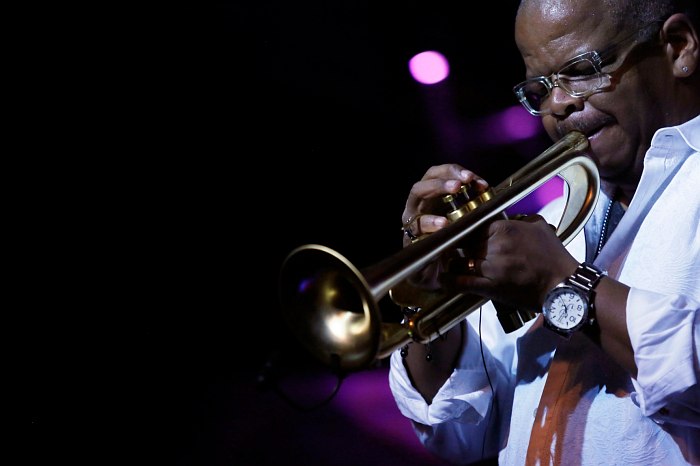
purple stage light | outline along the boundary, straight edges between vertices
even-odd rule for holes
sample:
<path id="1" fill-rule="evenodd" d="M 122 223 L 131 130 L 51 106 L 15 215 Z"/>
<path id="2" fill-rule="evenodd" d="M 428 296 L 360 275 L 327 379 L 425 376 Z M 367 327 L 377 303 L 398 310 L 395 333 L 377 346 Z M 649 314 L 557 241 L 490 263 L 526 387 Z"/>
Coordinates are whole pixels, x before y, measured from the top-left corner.
<path id="1" fill-rule="evenodd" d="M 438 52 L 434 51 L 426 51 L 418 54 L 409 60 L 409 69 L 411 74 L 415 80 L 421 83 L 430 85 L 443 81 L 449 74 L 449 64 L 446 58 Z"/>
<path id="2" fill-rule="evenodd" d="M 505 141 L 510 142 L 515 142 L 525 140 L 536 136 L 542 129 L 540 118 L 536 118 L 529 114 L 521 105 L 509 107 L 499 114 L 499 127 Z"/>
<path id="3" fill-rule="evenodd" d="M 365 430 L 380 442 L 389 445 L 394 445 L 407 452 L 422 465 L 444 464 L 431 455 L 420 443 L 409 420 L 401 414 L 395 402 L 389 386 L 388 367 L 380 367 L 374 369 L 355 373 L 345 379 L 344 385 L 338 393 L 333 406 L 349 420 L 356 428 Z"/>

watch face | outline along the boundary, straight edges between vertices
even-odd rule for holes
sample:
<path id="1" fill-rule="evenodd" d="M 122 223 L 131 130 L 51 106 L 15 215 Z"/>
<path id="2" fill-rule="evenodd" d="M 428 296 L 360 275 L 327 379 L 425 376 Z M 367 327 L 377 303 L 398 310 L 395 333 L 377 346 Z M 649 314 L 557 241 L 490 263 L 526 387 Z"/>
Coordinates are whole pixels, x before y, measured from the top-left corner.
<path id="1" fill-rule="evenodd" d="M 569 287 L 561 287 L 553 289 L 548 295 L 543 305 L 543 313 L 545 318 L 549 323 L 553 327 L 567 332 L 573 330 L 582 325 L 586 318 L 588 311 L 588 306 L 587 299 L 577 289 Z"/>

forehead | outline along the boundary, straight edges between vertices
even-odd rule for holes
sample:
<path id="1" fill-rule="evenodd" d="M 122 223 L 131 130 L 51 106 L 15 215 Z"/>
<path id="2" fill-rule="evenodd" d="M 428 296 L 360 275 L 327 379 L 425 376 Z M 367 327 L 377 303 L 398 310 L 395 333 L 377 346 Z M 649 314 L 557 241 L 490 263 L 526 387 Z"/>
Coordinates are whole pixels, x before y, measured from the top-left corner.
<path id="1" fill-rule="evenodd" d="M 525 62 L 528 76 L 549 74 L 555 71 L 570 58 L 581 53 L 602 48 L 612 41 L 618 31 L 610 14 L 605 14 L 606 10 L 597 0 L 569 1 L 559 1 L 545 0 L 543 1 L 531 1 L 519 11 L 516 21 L 515 34 L 516 42 Z"/>

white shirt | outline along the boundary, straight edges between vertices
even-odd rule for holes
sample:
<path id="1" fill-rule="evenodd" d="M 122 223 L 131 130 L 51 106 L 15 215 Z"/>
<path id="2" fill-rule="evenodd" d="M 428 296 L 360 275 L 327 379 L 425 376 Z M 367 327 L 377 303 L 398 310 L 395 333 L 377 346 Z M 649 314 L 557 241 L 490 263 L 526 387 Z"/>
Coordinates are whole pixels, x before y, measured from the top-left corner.
<path id="1" fill-rule="evenodd" d="M 560 396 L 571 415 L 551 420 L 557 426 L 547 438 L 549 449 L 546 455 L 536 454 L 540 464 L 604 464 L 667 465 L 700 464 L 700 261 L 700 115 L 682 125 L 658 130 L 646 155 L 642 179 L 624 216 L 594 263 L 631 288 L 627 303 L 627 324 L 639 374 L 635 381 L 583 335 L 577 333 L 557 357 L 576 359 L 577 369 L 568 376 L 569 391 Z M 429 406 L 411 385 L 398 351 L 391 355 L 389 384 L 401 413 L 412 420 L 417 435 L 429 451 L 451 462 L 466 464 L 498 453 L 499 464 L 525 464 L 533 430 L 546 429 L 548 404 L 541 397 L 560 337 L 542 328 L 539 317 L 507 335 L 500 326 L 491 302 L 467 317 L 467 333 L 463 353 L 456 368 Z M 607 197 L 602 193 L 595 212 L 585 227 L 588 234 L 598 235 Z M 580 261 L 585 260 L 585 238 L 582 232 L 566 247 Z M 543 209 L 542 215 L 555 224 L 564 202 L 559 200 Z M 538 425 L 533 425 L 539 408 Z"/>

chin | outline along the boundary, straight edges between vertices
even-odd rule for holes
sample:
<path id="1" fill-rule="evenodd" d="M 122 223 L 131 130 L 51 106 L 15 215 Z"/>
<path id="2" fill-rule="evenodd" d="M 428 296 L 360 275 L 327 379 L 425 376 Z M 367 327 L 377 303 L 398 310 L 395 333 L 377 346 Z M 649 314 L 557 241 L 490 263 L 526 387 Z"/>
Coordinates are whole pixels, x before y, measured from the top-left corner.
<path id="1" fill-rule="evenodd" d="M 627 165 L 612 165 L 599 165 L 599 172 L 601 180 L 603 184 L 603 189 L 607 192 L 609 191 L 608 187 L 627 187 L 635 185 L 638 183 L 640 177 L 634 168 Z"/>
<path id="2" fill-rule="evenodd" d="M 629 169 L 628 161 L 632 160 L 627 153 L 627 145 L 623 142 L 626 140 L 616 135 L 613 127 L 606 126 L 592 134 L 588 138 L 590 146 L 588 153 L 597 165 L 602 177 L 617 177 L 620 173 Z"/>

